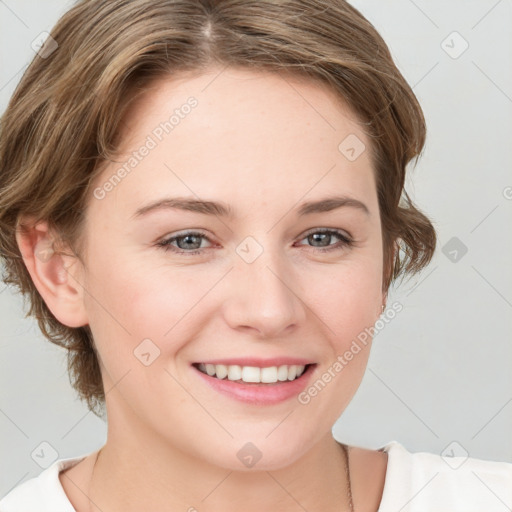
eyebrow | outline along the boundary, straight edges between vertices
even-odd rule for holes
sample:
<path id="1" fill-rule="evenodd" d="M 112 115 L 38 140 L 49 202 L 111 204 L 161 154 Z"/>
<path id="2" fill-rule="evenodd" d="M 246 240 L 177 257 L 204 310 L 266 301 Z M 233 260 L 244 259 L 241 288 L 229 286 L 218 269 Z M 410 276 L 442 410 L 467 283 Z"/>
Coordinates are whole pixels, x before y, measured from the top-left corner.
<path id="1" fill-rule="evenodd" d="M 225 203 L 206 200 L 202 200 L 189 198 L 164 198 L 152 202 L 146 205 L 141 207 L 133 214 L 131 218 L 139 218 L 152 211 L 166 209 L 176 209 L 194 212 L 206 215 L 213 215 L 221 217 L 234 218 L 235 214 L 231 207 Z M 370 212 L 367 206 L 362 202 L 354 198 L 346 196 L 334 196 L 315 201 L 305 202 L 298 208 L 297 213 L 299 217 L 316 213 L 326 212 L 345 207 L 355 208 L 370 216 Z"/>

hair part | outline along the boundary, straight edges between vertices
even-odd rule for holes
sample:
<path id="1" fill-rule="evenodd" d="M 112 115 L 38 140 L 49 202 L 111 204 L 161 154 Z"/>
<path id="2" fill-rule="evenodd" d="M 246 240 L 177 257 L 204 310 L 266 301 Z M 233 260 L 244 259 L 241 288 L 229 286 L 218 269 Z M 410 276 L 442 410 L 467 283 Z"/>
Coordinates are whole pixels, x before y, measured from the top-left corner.
<path id="1" fill-rule="evenodd" d="M 215 65 L 292 74 L 300 79 L 313 80 L 330 88 L 354 113 L 371 140 L 371 150 L 379 203 L 383 243 L 383 291 L 387 292 L 392 282 L 400 276 L 417 274 L 430 262 L 436 247 L 436 233 L 430 220 L 415 206 L 404 189 L 407 165 L 415 158 L 416 163 L 425 144 L 426 128 L 423 112 L 413 92 L 393 62 L 389 48 L 371 23 L 356 9 L 344 0 L 82 0 L 64 14 L 50 33 L 59 47 L 46 58 L 36 55 L 18 85 L 0 122 L 0 255 L 4 261 L 3 281 L 29 297 L 30 309 L 25 316 L 34 315 L 46 339 L 68 350 L 68 370 L 71 384 L 93 413 L 100 417 L 105 398 L 98 359 L 89 325 L 73 328 L 63 325 L 54 317 L 37 290 L 24 263 L 14 235 L 27 215 L 45 221 L 83 263 L 85 255 L 84 222 L 92 183 L 117 150 L 123 115 L 130 104 L 155 79 L 184 72 L 199 73 Z"/>

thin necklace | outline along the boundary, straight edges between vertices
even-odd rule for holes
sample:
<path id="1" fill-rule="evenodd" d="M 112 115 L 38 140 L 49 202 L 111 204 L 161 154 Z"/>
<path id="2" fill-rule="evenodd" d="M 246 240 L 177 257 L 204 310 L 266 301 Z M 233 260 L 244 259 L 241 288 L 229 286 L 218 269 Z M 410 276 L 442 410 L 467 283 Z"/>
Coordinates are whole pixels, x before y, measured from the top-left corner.
<path id="1" fill-rule="evenodd" d="M 349 448 L 347 445 L 340 443 L 342 447 L 344 452 L 344 456 L 345 466 L 347 478 L 347 488 L 349 500 L 350 507 L 350 511 L 354 512 L 354 508 L 352 494 L 351 482 L 349 462 Z M 89 484 L 88 493 L 89 507 L 89 512 L 92 512 L 90 494 L 91 496 L 92 480 L 94 472 L 101 450 L 101 447 L 96 456 Z"/>
<path id="2" fill-rule="evenodd" d="M 342 444 L 345 456 L 345 465 L 347 477 L 347 487 L 349 499 L 350 509 L 351 512 L 354 512 L 354 508 L 352 494 L 351 481 L 349 463 L 349 448 L 346 444 Z"/>

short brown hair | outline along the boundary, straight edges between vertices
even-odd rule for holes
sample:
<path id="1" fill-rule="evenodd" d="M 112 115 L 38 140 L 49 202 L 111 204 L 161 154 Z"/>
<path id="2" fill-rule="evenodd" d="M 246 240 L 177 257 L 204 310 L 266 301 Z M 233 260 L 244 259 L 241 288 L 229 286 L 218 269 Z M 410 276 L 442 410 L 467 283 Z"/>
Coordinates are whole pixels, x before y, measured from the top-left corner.
<path id="1" fill-rule="evenodd" d="M 105 400 L 99 365 L 89 325 L 73 328 L 61 324 L 50 311 L 34 285 L 21 256 L 15 236 L 23 214 L 46 220 L 81 260 L 83 220 L 91 184 L 116 149 L 122 116 L 130 102 L 151 80 L 183 71 L 200 71 L 212 64 L 277 72 L 286 71 L 302 78 L 318 81 L 331 89 L 353 110 L 372 141 L 371 151 L 380 208 L 384 261 L 383 292 L 401 275 L 417 273 L 431 261 L 436 245 L 436 233 L 430 220 L 415 207 L 404 189 L 406 167 L 413 158 L 418 159 L 426 139 L 425 119 L 414 93 L 394 63 L 388 47 L 371 23 L 357 10 L 344 0 L 81 0 L 61 17 L 50 34 L 59 47 L 48 55 L 36 55 L 20 81 L 0 122 L 0 253 L 5 263 L 3 281 L 14 285 L 31 300 L 28 315 L 35 316 L 45 337 L 68 350 L 68 370 L 71 383 L 90 410 L 99 416 Z"/>

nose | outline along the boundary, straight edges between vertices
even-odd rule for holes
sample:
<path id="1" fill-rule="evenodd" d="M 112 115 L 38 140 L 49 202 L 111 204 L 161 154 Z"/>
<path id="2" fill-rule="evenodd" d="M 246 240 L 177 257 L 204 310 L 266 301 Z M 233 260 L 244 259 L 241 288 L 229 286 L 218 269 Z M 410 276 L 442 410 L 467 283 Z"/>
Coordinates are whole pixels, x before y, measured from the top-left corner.
<path id="1" fill-rule="evenodd" d="M 226 298 L 223 309 L 226 321 L 235 330 L 251 331 L 261 338 L 275 338 L 287 334 L 303 322 L 305 315 L 305 306 L 300 297 L 299 281 L 296 272 L 284 258 L 277 255 L 277 251 L 264 250 L 260 256 L 250 264 L 246 260 L 235 261 L 234 267 L 230 273 L 226 285 Z"/>

